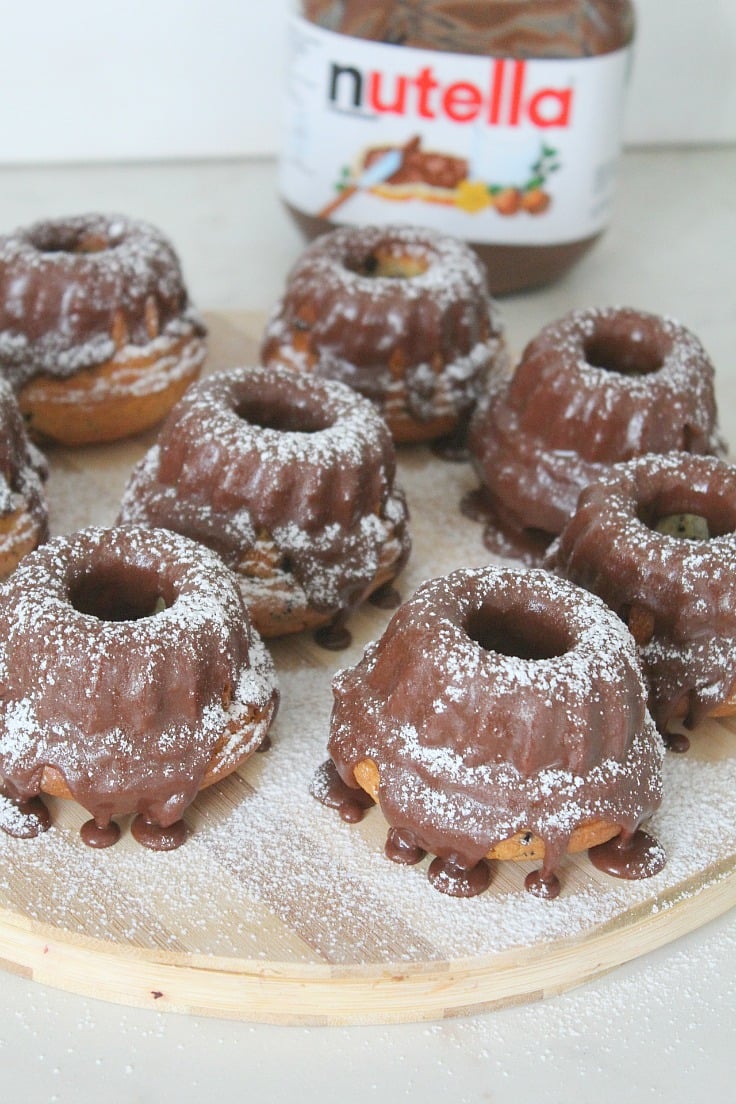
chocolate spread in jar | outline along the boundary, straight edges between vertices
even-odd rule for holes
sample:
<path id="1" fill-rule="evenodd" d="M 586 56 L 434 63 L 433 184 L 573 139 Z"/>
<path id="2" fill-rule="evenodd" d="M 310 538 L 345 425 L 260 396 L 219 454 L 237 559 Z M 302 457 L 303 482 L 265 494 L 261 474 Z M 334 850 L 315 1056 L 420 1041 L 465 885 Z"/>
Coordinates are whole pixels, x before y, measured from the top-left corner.
<path id="1" fill-rule="evenodd" d="M 304 0 L 292 25 L 287 127 L 281 161 L 280 194 L 310 239 L 338 223 L 427 225 L 469 241 L 484 259 L 493 293 L 516 291 L 555 280 L 592 246 L 609 221 L 619 151 L 622 105 L 635 19 L 628 0 L 361 0 Z"/>

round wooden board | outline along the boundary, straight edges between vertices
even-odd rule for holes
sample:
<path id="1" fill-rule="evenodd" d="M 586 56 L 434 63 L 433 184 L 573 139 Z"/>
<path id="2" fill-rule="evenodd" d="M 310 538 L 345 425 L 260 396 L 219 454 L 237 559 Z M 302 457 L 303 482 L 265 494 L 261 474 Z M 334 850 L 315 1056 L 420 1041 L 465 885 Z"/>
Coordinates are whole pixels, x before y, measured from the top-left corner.
<path id="1" fill-rule="evenodd" d="M 333 1024 L 412 1021 L 462 1014 L 561 992 L 681 936 L 736 904 L 736 722 L 708 722 L 695 734 L 689 755 L 666 757 L 664 803 L 652 826 L 669 854 L 664 872 L 649 881 L 630 883 L 609 878 L 593 869 L 585 854 L 567 858 L 562 871 L 562 895 L 554 902 L 539 901 L 522 890 L 529 864 L 495 864 L 490 890 L 474 900 L 454 900 L 434 892 L 426 878 L 427 861 L 414 868 L 400 868 L 383 858 L 384 825 L 379 810 L 372 810 L 360 825 L 347 825 L 308 795 L 309 781 L 323 758 L 331 703 L 330 682 L 335 669 L 358 659 L 366 642 L 380 634 L 390 615 L 369 607 L 354 616 L 352 649 L 338 655 L 320 650 L 306 635 L 272 644 L 284 697 L 270 752 L 252 758 L 240 772 L 201 794 L 186 816 L 193 833 L 184 847 L 165 855 L 139 849 L 126 829 L 117 847 L 97 853 L 82 845 L 77 831 L 87 814 L 72 802 L 51 802 L 54 827 L 34 841 L 15 840 L 0 832 L 0 966 L 39 981 L 85 995 L 162 1009 L 280 1023 Z M 424 579 L 462 565 L 487 563 L 478 527 L 460 516 L 456 503 L 473 482 L 469 467 L 438 462 L 425 448 L 402 450 L 399 467 L 412 511 L 414 552 L 400 587 L 407 595 Z M 56 450 L 49 456 L 53 531 L 70 531 L 89 522 L 112 523 L 130 467 L 154 438 L 75 452 Z M 252 361 L 261 320 L 252 316 L 213 317 L 210 369 Z"/>

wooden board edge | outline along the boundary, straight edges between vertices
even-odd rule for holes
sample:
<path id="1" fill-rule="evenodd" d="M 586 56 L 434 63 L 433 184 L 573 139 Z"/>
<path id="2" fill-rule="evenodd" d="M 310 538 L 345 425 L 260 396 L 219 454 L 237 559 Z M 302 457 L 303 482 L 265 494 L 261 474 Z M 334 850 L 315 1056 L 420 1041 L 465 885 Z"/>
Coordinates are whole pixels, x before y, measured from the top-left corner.
<path id="1" fill-rule="evenodd" d="M 264 1023 L 318 1026 L 416 1022 L 470 1014 L 558 994 L 594 979 L 701 926 L 736 905 L 736 869 L 706 881 L 692 894 L 684 891 L 653 905 L 633 923 L 620 920 L 586 937 L 546 949 L 538 948 L 539 954 L 507 953 L 492 959 L 447 963 L 382 966 L 340 970 L 328 965 L 253 962 L 189 956 L 135 948 L 113 948 L 108 944 L 36 924 L 8 911 L 0 912 L 0 966 L 40 983 L 80 995 L 132 1006 Z"/>

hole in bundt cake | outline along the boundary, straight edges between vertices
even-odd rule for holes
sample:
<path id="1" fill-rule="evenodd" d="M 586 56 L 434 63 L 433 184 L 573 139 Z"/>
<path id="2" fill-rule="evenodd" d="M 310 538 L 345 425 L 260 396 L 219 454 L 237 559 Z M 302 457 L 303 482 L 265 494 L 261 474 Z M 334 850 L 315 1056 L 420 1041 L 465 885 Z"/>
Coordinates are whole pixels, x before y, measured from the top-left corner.
<path id="1" fill-rule="evenodd" d="M 54 225 L 41 227 L 34 236 L 32 240 L 35 247 L 39 252 L 46 253 L 91 254 L 105 252 L 114 248 L 121 243 L 112 236 L 102 230 L 80 229 Z"/>
<path id="2" fill-rule="evenodd" d="M 653 500 L 639 504 L 637 512 L 640 521 L 650 529 L 661 534 L 688 540 L 707 540 L 733 532 L 736 528 L 736 515 L 731 504 L 712 495 L 706 497 L 694 488 L 681 488 L 674 491 L 657 495 Z"/>
<path id="3" fill-rule="evenodd" d="M 624 375 L 635 376 L 648 375 L 661 369 L 664 363 L 664 356 L 657 342 L 636 331 L 630 332 L 609 332 L 601 328 L 587 339 L 584 346 L 584 356 L 589 365 L 607 371 Z"/>
<path id="4" fill-rule="evenodd" d="M 570 643 L 567 633 L 558 625 L 552 622 L 546 611 L 521 608 L 505 610 L 496 610 L 485 606 L 471 613 L 464 626 L 468 636 L 484 650 L 526 660 L 544 660 L 561 656 L 569 651 Z"/>
<path id="5" fill-rule="evenodd" d="M 698 514 L 680 513 L 672 515 L 667 515 L 658 521 L 656 527 L 657 532 L 683 539 L 696 540 L 710 540 L 710 530 L 706 519 Z"/>
<path id="6" fill-rule="evenodd" d="M 410 279 L 420 275 L 427 271 L 430 263 L 428 258 L 414 254 L 409 254 L 405 252 L 395 252 L 388 246 L 383 248 L 379 247 L 366 255 L 347 257 L 344 263 L 347 269 L 363 277 L 397 279 Z"/>
<path id="7" fill-rule="evenodd" d="M 284 432 L 316 433 L 331 427 L 334 423 L 322 409 L 307 408 L 299 404 L 295 398 L 291 400 L 284 396 L 266 395 L 254 395 L 246 398 L 238 403 L 235 408 L 235 414 L 253 426 Z"/>
<path id="8" fill-rule="evenodd" d="M 174 593 L 166 593 L 157 575 L 129 565 L 106 565 L 93 568 L 72 583 L 69 596 L 71 604 L 77 612 L 111 622 L 134 621 L 160 613 L 174 602 Z"/>

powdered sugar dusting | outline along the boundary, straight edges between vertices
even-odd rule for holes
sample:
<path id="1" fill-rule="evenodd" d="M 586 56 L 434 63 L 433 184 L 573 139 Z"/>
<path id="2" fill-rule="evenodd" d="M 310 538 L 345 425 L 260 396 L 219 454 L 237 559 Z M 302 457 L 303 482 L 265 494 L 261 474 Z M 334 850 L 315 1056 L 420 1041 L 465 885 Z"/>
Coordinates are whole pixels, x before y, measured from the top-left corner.
<path id="1" fill-rule="evenodd" d="M 651 639 L 640 639 L 642 660 L 651 688 L 651 706 L 659 724 L 664 727 L 677 703 L 686 695 L 691 716 L 728 700 L 736 675 L 736 586 L 734 579 L 736 556 L 736 469 L 717 458 L 678 453 L 665 456 L 648 455 L 615 466 L 582 491 L 575 513 L 548 554 L 548 565 L 595 591 L 623 617 L 634 607 L 652 617 Z M 709 540 L 680 539 L 655 530 L 663 510 L 665 515 L 680 512 L 700 514 L 714 527 Z"/>
<path id="2" fill-rule="evenodd" d="M 365 227 L 341 227 L 318 239 L 303 253 L 288 278 L 290 284 L 296 284 L 307 270 L 314 270 L 317 283 L 327 283 L 349 292 L 360 290 L 360 294 L 383 304 L 397 294 L 396 280 L 361 273 L 360 263 L 379 248 L 398 256 L 407 256 L 416 260 L 422 269 L 408 279 L 401 280 L 400 295 L 409 299 L 418 299 L 428 294 L 439 310 L 446 310 L 469 296 L 486 296 L 486 273 L 477 255 L 458 239 L 424 228 L 396 225 L 389 228 Z M 399 332 L 399 316 L 389 311 L 387 326 Z"/>
<path id="3" fill-rule="evenodd" d="M 625 308 L 604 308 L 573 312 L 543 329 L 525 350 L 511 380 L 494 379 L 480 404 L 471 430 L 470 445 L 478 478 L 518 528 L 535 528 L 556 535 L 574 511 L 579 492 L 611 464 L 647 453 L 682 451 L 719 454 L 724 448 L 717 425 L 713 366 L 699 340 L 683 326 L 671 320 Z"/>
<path id="4" fill-rule="evenodd" d="M 3 775 L 23 792 L 36 792 L 40 771 L 50 766 L 60 773 L 73 793 L 96 815 L 99 809 L 127 811 L 165 801 L 167 816 L 187 806 L 224 734 L 241 729 L 254 713 L 261 712 L 267 725 L 275 686 L 271 660 L 249 628 L 234 578 L 214 554 L 175 534 L 128 527 L 114 530 L 92 527 L 68 538 L 60 536 L 23 561 L 2 592 L 3 618 L 0 667 L 3 695 L 0 711 L 0 757 Z M 139 588 L 152 576 L 169 603 L 160 611 L 132 619 L 110 620 L 79 610 L 72 595 L 79 581 L 110 565 L 123 564 Z M 264 726 L 249 734 L 250 744 L 240 745 L 241 758 L 264 738 Z M 218 752 L 223 763 L 233 762 L 236 744 L 233 738 Z M 115 587 L 114 574 L 105 585 Z"/>
<path id="5" fill-rule="evenodd" d="M 632 829 L 652 814 L 660 799 L 661 742 L 645 709 L 646 695 L 633 642 L 618 618 L 601 602 L 544 572 L 489 567 L 455 572 L 424 585 L 395 616 L 382 640 L 370 646 L 360 664 L 337 674 L 329 749 L 343 777 L 367 758 L 379 767 L 381 805 L 391 825 L 409 828 L 429 851 L 457 853 L 468 866 L 520 829 L 531 830 L 551 845 L 565 846 L 576 826 L 599 819 Z M 468 629 L 472 619 L 482 609 L 489 624 L 511 610 L 517 626 L 534 625 L 534 637 L 544 640 L 544 624 L 565 628 L 553 657 L 525 658 L 480 645 Z M 427 687 L 437 694 L 445 707 L 437 714 L 422 702 Z"/>
<path id="6" fill-rule="evenodd" d="M 158 335 L 174 340 L 184 332 L 193 336 L 204 334 L 203 323 L 189 303 L 176 252 L 162 233 L 148 224 L 117 215 L 88 215 L 38 223 L 0 238 L 0 368 L 16 389 L 38 374 L 67 378 L 80 370 L 105 363 L 115 355 L 120 336 L 114 333 L 116 318 L 132 346 L 147 348 Z M 155 332 L 151 332 L 151 311 L 155 316 Z"/>
<path id="7" fill-rule="evenodd" d="M 5 560 L 4 569 L 9 570 L 14 567 L 20 553 L 45 539 L 48 531 L 46 494 L 43 486 L 48 470 L 46 461 L 37 448 L 29 441 L 16 399 L 8 383 L 0 377 L 0 517 L 3 523 L 0 527 L 0 556 Z"/>
<path id="8" fill-rule="evenodd" d="M 301 257 L 288 277 L 285 295 L 274 308 L 265 329 L 262 351 L 265 363 L 284 363 L 298 370 L 340 380 L 372 399 L 397 430 L 402 417 L 422 424 L 449 413 L 456 418 L 473 407 L 489 373 L 506 367 L 506 351 L 497 307 L 487 292 L 485 271 L 477 257 L 465 243 L 434 232 L 405 226 L 390 227 L 342 227 L 315 241 Z M 405 279 L 368 272 L 379 253 L 396 260 L 414 262 L 416 270 Z"/>
<path id="9" fill-rule="evenodd" d="M 169 419 L 157 443 L 136 467 L 122 499 L 120 520 L 167 526 L 211 544 L 247 578 L 243 591 L 248 598 L 248 577 L 253 575 L 256 592 L 263 569 L 251 569 L 249 555 L 263 540 L 271 542 L 284 583 L 290 575 L 313 608 L 332 612 L 349 608 L 374 578 L 387 546 L 396 548 L 396 565 L 408 551 L 405 501 L 394 480 L 395 456 L 387 429 L 370 404 L 340 383 L 307 379 L 284 368 L 240 368 L 215 375 L 190 389 Z M 265 394 L 304 429 L 263 425 L 243 408 L 261 403 Z"/>

